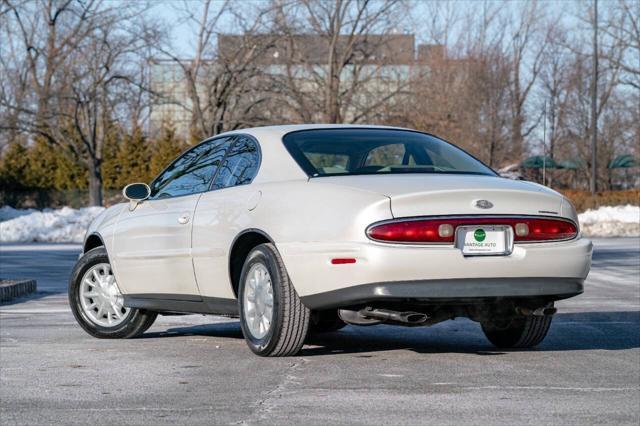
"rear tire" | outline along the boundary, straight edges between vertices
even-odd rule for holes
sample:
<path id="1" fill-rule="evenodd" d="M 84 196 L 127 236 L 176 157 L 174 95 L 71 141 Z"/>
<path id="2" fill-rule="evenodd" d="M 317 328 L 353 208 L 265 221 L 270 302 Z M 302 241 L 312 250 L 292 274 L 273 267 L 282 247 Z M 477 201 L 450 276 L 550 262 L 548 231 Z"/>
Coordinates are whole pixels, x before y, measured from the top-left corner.
<path id="1" fill-rule="evenodd" d="M 87 295 L 83 296 L 82 287 L 88 273 L 100 265 L 110 266 L 107 253 L 105 247 L 97 247 L 84 254 L 77 262 L 72 272 L 68 293 L 69 303 L 74 316 L 79 325 L 89 334 L 97 338 L 132 338 L 143 334 L 155 321 L 157 313 L 138 309 L 122 307 L 120 313 L 124 318 L 117 318 L 108 314 L 100 316 L 105 318 L 109 315 L 116 325 L 111 326 L 97 323 L 95 312 L 94 314 L 83 305 L 83 298 L 87 300 Z M 110 277 L 112 281 L 117 288 L 114 278 Z"/>
<path id="2" fill-rule="evenodd" d="M 238 296 L 241 328 L 248 346 L 256 355 L 273 357 L 290 356 L 294 355 L 302 348 L 309 329 L 310 311 L 301 301 L 289 278 L 283 262 L 274 245 L 269 243 L 259 245 L 250 252 L 243 267 L 240 280 Z"/>
<path id="3" fill-rule="evenodd" d="M 543 316 L 526 316 L 503 319 L 493 320 L 481 322 L 482 330 L 489 341 L 494 345 L 500 348 L 530 348 L 542 343 L 548 332 L 553 318 L 550 314 Z"/>

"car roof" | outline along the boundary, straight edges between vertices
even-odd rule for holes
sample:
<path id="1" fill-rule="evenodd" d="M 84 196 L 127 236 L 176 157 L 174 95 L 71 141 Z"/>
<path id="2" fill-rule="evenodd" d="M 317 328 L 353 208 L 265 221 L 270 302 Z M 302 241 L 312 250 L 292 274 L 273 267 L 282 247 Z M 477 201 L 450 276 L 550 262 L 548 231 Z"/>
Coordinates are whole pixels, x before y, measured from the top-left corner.
<path id="1" fill-rule="evenodd" d="M 322 124 L 298 124 L 296 125 L 284 125 L 247 128 L 226 132 L 217 136 L 226 135 L 242 134 L 252 136 L 258 141 L 261 151 L 261 163 L 259 171 L 254 180 L 255 183 L 263 183 L 280 181 L 301 180 L 309 180 L 308 176 L 296 162 L 287 150 L 282 142 L 283 136 L 294 131 L 321 129 L 362 128 L 381 129 L 410 130 L 397 127 L 366 125 Z"/>
<path id="2" fill-rule="evenodd" d="M 361 128 L 382 129 L 405 130 L 412 130 L 406 128 L 390 126 L 358 124 L 288 124 L 284 125 L 274 125 L 239 129 L 224 133 L 226 134 L 249 134 L 257 137 L 262 136 L 277 136 L 281 137 L 289 133 L 297 131 L 306 130 L 329 129 Z"/>

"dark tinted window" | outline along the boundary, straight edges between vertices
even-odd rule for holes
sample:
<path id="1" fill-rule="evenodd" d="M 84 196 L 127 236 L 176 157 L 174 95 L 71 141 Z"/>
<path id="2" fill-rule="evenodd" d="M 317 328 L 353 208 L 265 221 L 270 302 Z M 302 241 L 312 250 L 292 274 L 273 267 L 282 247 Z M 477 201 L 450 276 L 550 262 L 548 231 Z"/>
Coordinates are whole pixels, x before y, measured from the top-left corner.
<path id="1" fill-rule="evenodd" d="M 232 141 L 232 137 L 227 137 L 205 142 L 188 151 L 171 164 L 151 185 L 151 197 L 156 199 L 197 193 L 206 191 L 215 173 Z"/>
<path id="2" fill-rule="evenodd" d="M 490 168 L 455 146 L 433 136 L 413 131 L 385 129 L 317 129 L 294 132 L 286 135 L 283 139 L 286 147 L 293 157 L 309 176 L 314 177 L 337 175 L 372 174 L 429 173 L 469 174 L 496 175 Z"/>
<path id="3" fill-rule="evenodd" d="M 259 164 L 259 154 L 257 145 L 251 138 L 244 136 L 240 136 L 229 152 L 213 183 L 213 188 L 216 189 L 246 184 L 250 183 L 255 176 L 257 172 Z"/>
<path id="4" fill-rule="evenodd" d="M 366 156 L 364 166 L 381 166 L 383 167 L 389 165 L 403 165 L 405 162 L 405 155 L 408 155 L 404 144 L 396 143 L 398 144 L 389 144 L 380 146 L 372 149 Z"/>

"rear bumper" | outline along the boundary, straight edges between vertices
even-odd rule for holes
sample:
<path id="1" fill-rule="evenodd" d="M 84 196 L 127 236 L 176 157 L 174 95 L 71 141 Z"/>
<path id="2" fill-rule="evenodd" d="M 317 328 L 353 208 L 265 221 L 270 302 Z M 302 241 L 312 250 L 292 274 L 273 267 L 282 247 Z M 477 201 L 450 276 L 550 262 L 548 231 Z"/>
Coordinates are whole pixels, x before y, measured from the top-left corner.
<path id="1" fill-rule="evenodd" d="M 568 297 L 581 293 L 583 283 L 587 276 L 591 265 L 592 243 L 588 239 L 579 238 L 571 241 L 548 243 L 516 244 L 512 253 L 507 256 L 464 257 L 459 249 L 452 246 L 419 246 L 386 244 L 368 241 L 336 243 L 322 242 L 296 243 L 282 243 L 277 245 L 293 284 L 305 304 L 311 308 L 333 307 L 383 298 L 437 299 L 450 298 L 556 296 Z M 334 265 L 330 262 L 334 258 L 356 258 L 356 263 Z"/>
<path id="2" fill-rule="evenodd" d="M 497 279 L 468 279 L 428 280 L 409 282 L 395 282 L 366 284 L 302 297 L 302 301 L 309 309 L 327 309 L 372 302 L 387 301 L 424 303 L 431 304 L 461 300 L 502 298 L 547 297 L 557 300 L 574 296 L 583 293 L 583 280 L 572 278 L 499 278 Z"/>

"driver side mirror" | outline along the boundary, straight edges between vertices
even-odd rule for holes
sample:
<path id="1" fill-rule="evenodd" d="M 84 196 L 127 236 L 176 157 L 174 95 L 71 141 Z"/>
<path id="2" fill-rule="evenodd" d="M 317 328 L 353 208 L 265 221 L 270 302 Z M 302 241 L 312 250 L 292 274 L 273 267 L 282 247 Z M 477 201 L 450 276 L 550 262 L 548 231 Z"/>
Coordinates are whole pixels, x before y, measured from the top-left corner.
<path id="1" fill-rule="evenodd" d="M 145 183 L 133 183 L 124 187 L 122 193 L 124 197 L 130 201 L 130 210 L 134 210 L 137 205 L 148 198 L 151 193 L 150 187 Z"/>

